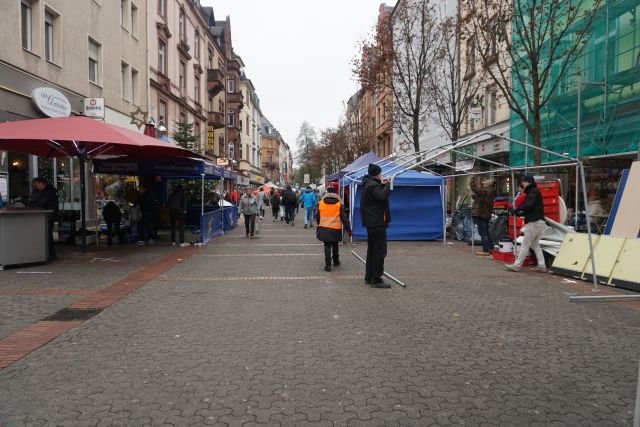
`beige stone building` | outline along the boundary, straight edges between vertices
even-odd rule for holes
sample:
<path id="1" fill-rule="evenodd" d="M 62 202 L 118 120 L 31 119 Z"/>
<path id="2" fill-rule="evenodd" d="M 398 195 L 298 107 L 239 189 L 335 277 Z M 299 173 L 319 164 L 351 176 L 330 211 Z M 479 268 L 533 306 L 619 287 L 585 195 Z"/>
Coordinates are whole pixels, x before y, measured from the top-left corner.
<path id="1" fill-rule="evenodd" d="M 148 112 L 147 15 L 147 0 L 82 0 L 15 0 L 2 2 L 0 17 L 0 121 L 18 120 L 56 115 L 84 114 L 84 98 L 104 98 L 103 114 L 106 122 L 137 130 L 141 130 L 131 123 L 132 113 L 138 109 Z M 78 166 L 77 160 L 70 158 L 51 160 L 15 153 L 0 153 L 0 190 L 9 194 L 2 194 L 11 200 L 28 195 L 30 190 L 29 180 L 36 176 L 44 176 L 59 189 L 62 209 L 79 209 Z M 44 111 L 33 96 L 36 92 L 61 99 L 64 107 L 58 112 Z"/>

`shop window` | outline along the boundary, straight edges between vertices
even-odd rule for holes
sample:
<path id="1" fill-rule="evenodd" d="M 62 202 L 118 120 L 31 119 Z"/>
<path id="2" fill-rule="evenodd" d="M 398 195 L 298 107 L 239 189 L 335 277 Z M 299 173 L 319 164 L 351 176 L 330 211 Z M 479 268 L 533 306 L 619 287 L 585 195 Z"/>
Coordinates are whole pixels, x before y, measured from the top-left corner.
<path id="1" fill-rule="evenodd" d="M 32 21 L 32 0 L 21 0 L 21 28 L 22 48 L 31 51 L 32 49 L 32 43 L 33 39 L 32 28 L 33 28 Z"/>
<path id="2" fill-rule="evenodd" d="M 101 47 L 99 43 L 90 38 L 88 43 L 89 81 L 95 84 L 99 84 L 100 74 L 100 63 Z"/>

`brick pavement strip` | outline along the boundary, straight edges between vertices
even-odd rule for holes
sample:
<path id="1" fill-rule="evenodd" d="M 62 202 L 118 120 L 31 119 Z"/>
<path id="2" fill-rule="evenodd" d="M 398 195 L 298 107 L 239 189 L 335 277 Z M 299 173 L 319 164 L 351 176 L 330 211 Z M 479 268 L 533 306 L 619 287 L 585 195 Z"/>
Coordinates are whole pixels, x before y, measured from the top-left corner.
<path id="1" fill-rule="evenodd" d="M 402 425 L 627 426 L 631 425 L 640 343 L 640 312 L 615 303 L 571 304 L 566 296 L 577 291 L 561 285 L 560 279 L 549 275 L 505 273 L 499 263 L 471 256 L 462 245 L 451 248 L 438 244 L 407 242 L 392 243 L 386 267 L 396 275 L 413 278 L 407 289 L 375 290 L 362 284 L 362 264 L 343 251 L 342 265 L 330 273 L 322 272 L 323 256 L 251 257 L 252 253 L 280 253 L 288 245 L 286 236 L 269 235 L 270 230 L 285 230 L 281 224 L 263 224 L 260 240 L 230 247 L 224 237 L 197 252 L 208 257 L 193 256 L 176 265 L 100 313 L 0 371 L 0 426 L 32 425 L 336 425 L 357 426 Z M 298 226 L 285 229 L 307 237 L 310 246 L 315 236 Z M 420 251 L 425 257 L 393 255 L 396 251 Z M 215 257 L 233 251 L 244 250 L 244 257 Z"/>

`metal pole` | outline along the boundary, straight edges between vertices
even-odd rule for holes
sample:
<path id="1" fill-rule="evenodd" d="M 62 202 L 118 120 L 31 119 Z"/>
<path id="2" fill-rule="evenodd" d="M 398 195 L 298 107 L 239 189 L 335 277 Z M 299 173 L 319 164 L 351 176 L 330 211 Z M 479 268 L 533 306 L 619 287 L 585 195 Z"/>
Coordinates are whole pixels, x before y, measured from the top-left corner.
<path id="1" fill-rule="evenodd" d="M 583 201 L 585 206 L 586 220 L 590 254 L 592 269 L 593 292 L 598 292 L 597 274 L 596 269 L 595 255 L 593 249 L 592 235 L 590 223 L 590 215 L 587 208 L 587 197 L 586 184 L 583 164 L 580 162 L 578 162 L 580 169 L 580 174 L 582 182 Z"/>
<path id="2" fill-rule="evenodd" d="M 222 224 L 222 234 L 224 234 L 224 219 L 225 221 L 224 212 L 224 199 L 222 196 L 222 192 L 224 188 L 224 172 L 221 178 L 221 191 L 219 204 L 221 212 Z"/>
<path id="3" fill-rule="evenodd" d="M 406 284 L 403 283 L 403 282 L 386 272 L 383 272 L 383 275 L 387 277 L 406 289 Z M 352 249 L 351 253 L 358 259 L 366 265 L 366 261 L 361 257 L 354 251 Z"/>
<path id="4" fill-rule="evenodd" d="M 442 202 L 443 210 L 443 243 L 446 247 L 447 240 L 446 235 L 446 222 L 447 208 L 446 185 L 445 186 L 446 179 L 443 177 L 441 177 L 442 182 L 441 187 Z"/>
<path id="5" fill-rule="evenodd" d="M 85 165 L 85 159 L 84 148 L 82 148 L 82 151 L 79 157 L 80 165 L 80 176 L 81 198 L 81 228 L 82 226 L 81 235 L 81 253 L 87 253 L 86 224 L 86 188 Z"/>
<path id="6" fill-rule="evenodd" d="M 579 74 L 578 91 L 577 121 L 577 125 L 576 127 L 577 131 L 576 142 L 576 158 L 579 162 L 580 152 L 581 124 L 581 91 L 582 87 L 581 74 Z M 578 232 L 578 215 L 579 193 L 579 166 L 576 164 L 575 199 L 574 226 L 574 230 Z"/>
<path id="7" fill-rule="evenodd" d="M 639 367 L 637 386 L 636 395 L 636 399 L 634 417 L 634 422 L 633 426 L 636 427 L 640 427 L 640 369 Z"/>
<path id="8" fill-rule="evenodd" d="M 570 296 L 569 299 L 570 302 L 579 301 L 597 301 L 601 300 L 620 299 L 633 299 L 640 298 L 640 295 L 631 295 L 622 294 L 618 295 L 601 295 L 593 296 L 595 295 L 590 295 Z"/>
<path id="9" fill-rule="evenodd" d="M 517 216 L 514 212 L 513 217 L 513 249 L 514 257 L 518 258 L 517 257 L 518 253 L 517 244 Z M 515 174 L 513 170 L 511 170 L 511 185 L 513 205 L 514 209 L 516 208 L 515 205 Z"/>
<path id="10" fill-rule="evenodd" d="M 204 202 L 205 204 L 204 197 L 205 177 L 205 174 L 201 174 L 201 216 L 204 215 Z"/>

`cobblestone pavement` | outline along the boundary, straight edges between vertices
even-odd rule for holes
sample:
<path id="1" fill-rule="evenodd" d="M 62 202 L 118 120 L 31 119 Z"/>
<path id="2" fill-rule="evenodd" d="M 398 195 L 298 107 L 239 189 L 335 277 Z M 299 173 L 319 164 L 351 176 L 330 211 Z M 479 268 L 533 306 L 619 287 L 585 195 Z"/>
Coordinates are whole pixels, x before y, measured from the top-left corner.
<path id="1" fill-rule="evenodd" d="M 245 239 L 242 227 L 200 249 L 105 310 L 0 371 L 0 426 L 75 425 L 350 425 L 623 426 L 632 424 L 640 346 L 640 311 L 637 306 L 614 303 L 568 303 L 567 296 L 588 285 L 565 285 L 562 278 L 534 273 L 508 273 L 492 260 L 473 257 L 467 245 L 417 242 L 391 242 L 386 268 L 408 284 L 408 288 L 372 289 L 362 283 L 363 265 L 349 253 L 353 249 L 363 256 L 367 250 L 362 244 L 342 246 L 342 265 L 324 273 L 322 247 L 315 239 L 315 231 L 264 220 L 258 240 Z M 28 294 L 4 297 L 27 322 L 83 296 L 41 295 L 42 301 Z M 96 291 L 136 270 L 137 261 L 113 277 L 98 278 L 95 284 L 79 277 L 92 267 L 78 266 L 79 272 L 67 271 L 69 279 L 48 288 Z M 8 287 L 3 274 L 0 289 L 36 289 L 39 285 L 31 275 L 12 277 Z M 0 331 L 11 335 L 16 328 L 0 324 Z"/>

